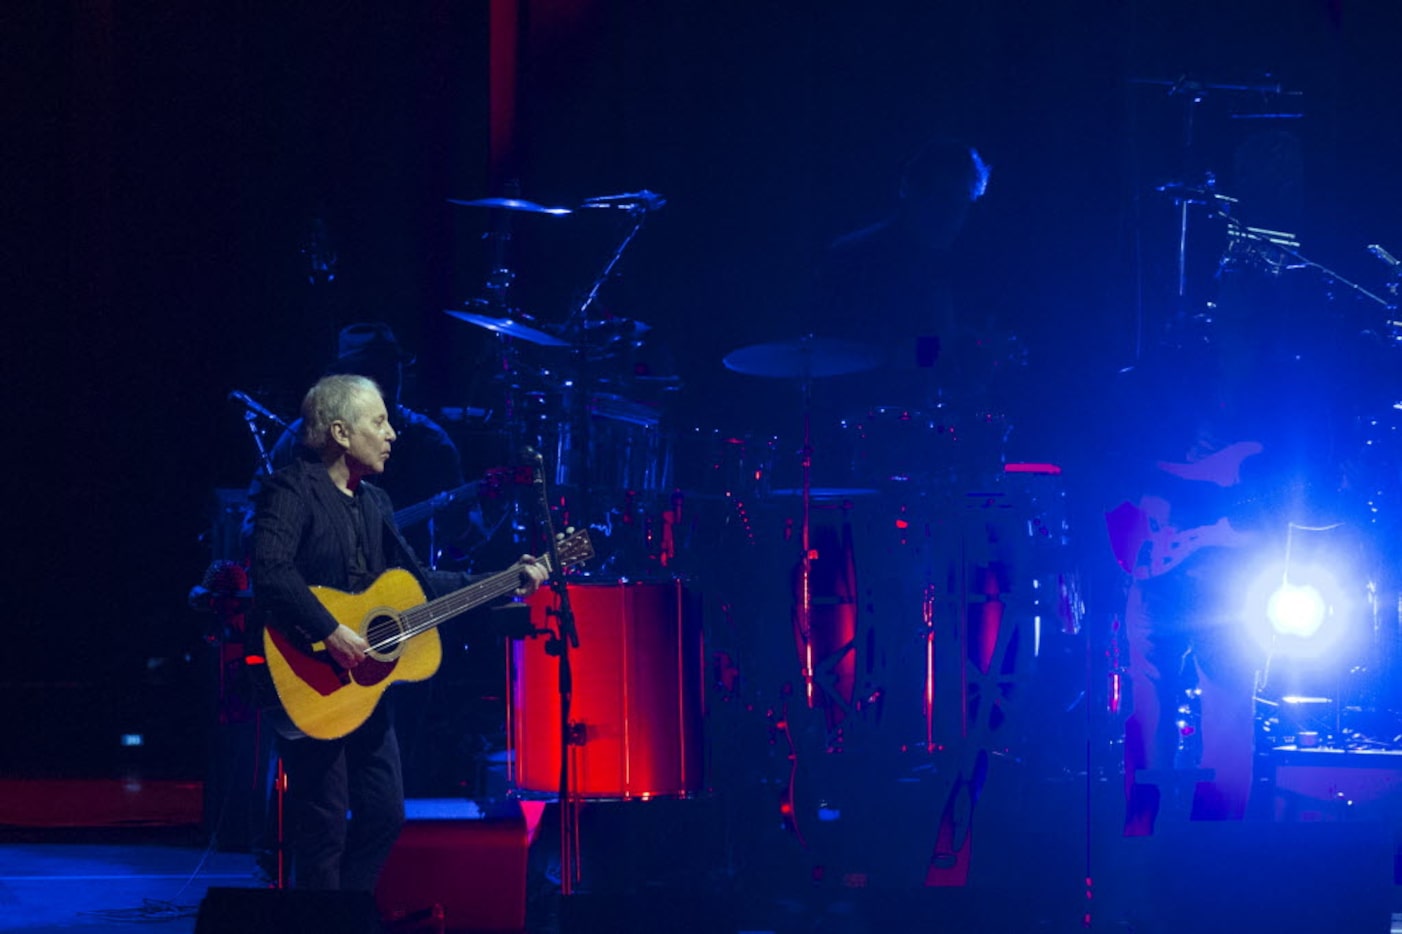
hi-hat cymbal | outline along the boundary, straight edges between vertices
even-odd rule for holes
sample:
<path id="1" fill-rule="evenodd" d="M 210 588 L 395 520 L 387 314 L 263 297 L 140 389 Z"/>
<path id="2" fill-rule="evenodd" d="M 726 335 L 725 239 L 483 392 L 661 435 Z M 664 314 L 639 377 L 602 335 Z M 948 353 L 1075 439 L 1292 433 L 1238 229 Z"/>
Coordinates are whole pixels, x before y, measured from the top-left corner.
<path id="1" fill-rule="evenodd" d="M 533 202 L 515 198 L 503 198 L 499 197 L 470 200 L 447 199 L 449 203 L 465 206 L 495 208 L 521 212 L 551 215 L 567 215 L 573 213 L 571 208 L 546 206 Z"/>
<path id="2" fill-rule="evenodd" d="M 514 320 L 508 317 L 499 318 L 480 314 L 452 309 L 445 309 L 446 314 L 487 329 L 499 334 L 544 346 L 570 346 L 567 342 L 534 327 Z"/>
<path id="3" fill-rule="evenodd" d="M 736 349 L 724 357 L 723 363 L 726 368 L 743 374 L 768 377 L 808 379 L 862 372 L 876 368 L 881 360 L 881 352 L 874 346 L 836 339 L 805 336 L 798 339 L 752 345 Z"/>

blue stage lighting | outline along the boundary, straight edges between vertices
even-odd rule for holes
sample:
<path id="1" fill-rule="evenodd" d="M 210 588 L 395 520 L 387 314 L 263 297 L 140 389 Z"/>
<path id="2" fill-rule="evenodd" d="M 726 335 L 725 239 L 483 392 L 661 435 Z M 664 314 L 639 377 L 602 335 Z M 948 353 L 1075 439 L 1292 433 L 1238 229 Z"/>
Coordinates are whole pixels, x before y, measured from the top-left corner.
<path id="1" fill-rule="evenodd" d="M 1348 588 L 1340 583 L 1341 578 L 1322 563 L 1306 564 L 1292 562 L 1288 570 L 1279 565 L 1266 569 L 1256 578 L 1256 584 L 1248 589 L 1244 606 L 1247 628 L 1259 648 L 1276 658 L 1312 659 L 1318 662 L 1337 661 L 1354 648 L 1359 629 L 1358 614 L 1360 610 L 1355 592 L 1363 583 Z"/>
<path id="2" fill-rule="evenodd" d="M 1307 639 L 1314 637 L 1324 623 L 1328 610 L 1323 596 L 1317 588 L 1308 584 L 1298 585 L 1285 582 L 1268 597 L 1267 616 L 1274 630 L 1279 634 Z"/>

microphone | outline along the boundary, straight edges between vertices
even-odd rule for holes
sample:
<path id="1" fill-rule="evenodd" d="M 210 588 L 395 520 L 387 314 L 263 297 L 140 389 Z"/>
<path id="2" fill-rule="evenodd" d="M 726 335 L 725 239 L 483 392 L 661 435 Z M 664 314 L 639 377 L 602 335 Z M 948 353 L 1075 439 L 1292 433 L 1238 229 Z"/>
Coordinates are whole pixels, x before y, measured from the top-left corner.
<path id="1" fill-rule="evenodd" d="M 230 560 L 216 560 L 207 568 L 201 583 L 190 590 L 187 599 L 190 608 L 202 611 L 213 611 L 218 600 L 236 600 L 242 605 L 248 602 L 252 596 L 247 573 L 239 564 Z"/>
<path id="2" fill-rule="evenodd" d="M 230 401 L 235 401 L 244 406 L 246 410 L 271 421 L 285 429 L 288 427 L 285 421 L 248 395 L 238 390 L 232 390 L 227 397 Z"/>
<path id="3" fill-rule="evenodd" d="M 656 193 L 645 189 L 641 191 L 601 196 L 585 199 L 579 207 L 584 208 L 596 208 L 638 210 L 658 210 L 666 205 L 666 199 Z"/>

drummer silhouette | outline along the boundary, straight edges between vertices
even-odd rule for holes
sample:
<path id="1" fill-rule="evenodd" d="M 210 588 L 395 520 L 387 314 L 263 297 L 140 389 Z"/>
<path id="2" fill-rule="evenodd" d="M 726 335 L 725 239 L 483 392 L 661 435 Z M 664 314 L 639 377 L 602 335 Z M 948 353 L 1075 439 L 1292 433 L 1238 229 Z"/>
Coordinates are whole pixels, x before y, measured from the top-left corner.
<path id="1" fill-rule="evenodd" d="M 884 365 L 862 382 L 881 398 L 866 401 L 931 406 L 955 389 L 955 383 L 986 376 L 976 373 L 969 354 L 993 324 L 977 318 L 959 295 L 962 283 L 959 272 L 968 266 L 961 239 L 974 204 L 985 194 L 991 170 L 974 147 L 958 139 L 940 136 L 922 145 L 902 168 L 895 211 L 879 222 L 836 238 L 828 249 L 819 273 L 819 298 L 813 305 L 808 331 L 825 337 L 880 345 L 885 355 Z"/>
<path id="2" fill-rule="evenodd" d="M 845 838 L 836 821 L 810 821 L 836 850 L 916 885 L 961 885 L 968 879 L 972 814 L 989 769 L 989 752 L 1006 720 L 1010 669 L 1016 659 L 1020 618 L 1003 610 L 1016 581 L 1003 516 L 968 506 L 964 494 L 989 482 L 1001 467 L 998 447 L 1004 423 L 995 393 L 999 359 L 990 304 L 966 299 L 971 274 L 978 271 L 961 236 L 989 181 L 990 168 L 973 145 L 941 136 L 922 145 L 901 169 L 896 207 L 885 219 L 836 239 L 826 251 L 817 279 L 819 291 L 799 341 L 741 349 L 725 360 L 733 370 L 775 376 L 806 368 L 805 418 L 811 431 L 811 488 L 842 493 L 843 509 L 813 513 L 810 563 L 796 593 L 808 596 L 810 611 L 797 628 L 803 671 L 812 696 L 812 728 L 826 730 L 825 742 L 795 753 L 826 800 L 846 803 Z M 915 829 L 897 855 L 885 840 L 879 855 L 861 829 L 903 819 Z M 898 818 L 891 803 L 918 786 Z"/>

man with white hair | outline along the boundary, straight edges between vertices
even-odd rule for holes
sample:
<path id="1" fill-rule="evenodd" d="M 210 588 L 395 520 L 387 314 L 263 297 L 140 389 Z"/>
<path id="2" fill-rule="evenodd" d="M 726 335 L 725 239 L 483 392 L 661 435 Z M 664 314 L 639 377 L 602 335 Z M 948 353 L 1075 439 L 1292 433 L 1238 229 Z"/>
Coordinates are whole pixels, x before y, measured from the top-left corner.
<path id="1" fill-rule="evenodd" d="M 425 570 L 394 524 L 390 497 L 371 482 L 383 472 L 397 437 L 379 387 L 367 377 L 341 374 L 324 377 L 307 394 L 302 404 L 303 446 L 297 460 L 264 480 L 256 502 L 253 539 L 253 584 L 259 620 L 304 646 L 323 642 L 334 663 L 349 673 L 365 660 L 369 647 L 363 635 L 336 620 L 309 588 L 315 584 L 349 592 L 365 591 L 387 568 L 402 567 L 414 574 L 429 595 L 459 589 L 471 580 L 464 574 Z M 279 745 L 287 776 L 288 838 L 293 859 L 293 880 L 298 887 L 372 891 L 404 818 L 403 787 L 399 748 L 387 702 L 380 703 L 364 723 L 339 740 L 283 739 Z M 544 566 L 523 555 L 520 593 L 532 593 L 547 576 Z"/>

